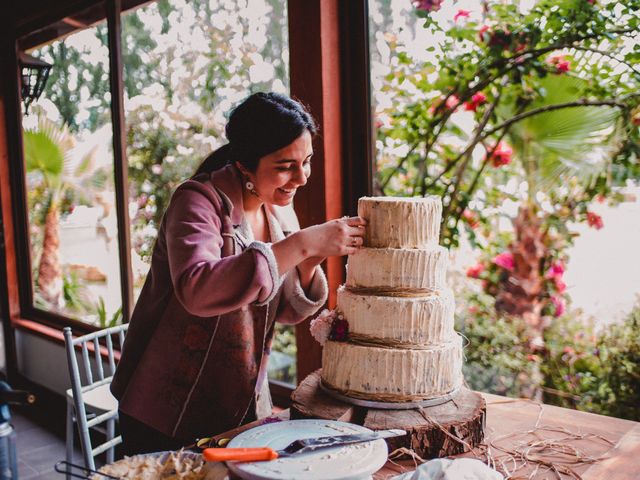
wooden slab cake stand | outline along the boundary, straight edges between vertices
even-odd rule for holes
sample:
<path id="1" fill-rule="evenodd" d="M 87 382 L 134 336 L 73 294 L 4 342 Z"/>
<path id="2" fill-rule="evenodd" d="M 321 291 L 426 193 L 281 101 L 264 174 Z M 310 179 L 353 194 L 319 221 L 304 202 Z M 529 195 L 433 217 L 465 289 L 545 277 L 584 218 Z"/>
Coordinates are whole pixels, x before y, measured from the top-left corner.
<path id="1" fill-rule="evenodd" d="M 461 388 L 450 400 L 439 405 L 404 410 L 377 409 L 355 405 L 341 401 L 327 394 L 321 387 L 320 369 L 307 376 L 291 395 L 291 419 L 317 418 L 342 421 L 362 425 L 373 430 L 392 429 L 403 429 L 407 431 L 406 436 L 387 439 L 390 452 L 403 447 L 411 450 L 424 459 L 443 457 L 463 453 L 482 442 L 484 435 L 486 404 L 482 396 L 465 388 Z"/>

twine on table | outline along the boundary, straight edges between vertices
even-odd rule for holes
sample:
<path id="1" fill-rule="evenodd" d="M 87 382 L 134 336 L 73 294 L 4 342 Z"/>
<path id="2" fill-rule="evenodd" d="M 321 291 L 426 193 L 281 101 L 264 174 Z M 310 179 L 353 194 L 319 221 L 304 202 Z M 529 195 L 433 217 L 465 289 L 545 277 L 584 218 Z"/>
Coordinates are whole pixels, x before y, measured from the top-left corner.
<path id="1" fill-rule="evenodd" d="M 575 471 L 576 467 L 587 464 L 593 464 L 607 457 L 607 453 L 597 456 L 589 455 L 583 449 L 568 443 L 578 441 L 601 441 L 612 447 L 615 443 L 600 435 L 588 433 L 576 433 L 564 427 L 544 425 L 541 422 L 544 411 L 544 405 L 524 399 L 513 399 L 493 402 L 491 404 L 526 402 L 536 405 L 539 409 L 536 421 L 532 428 L 524 432 L 506 434 L 480 445 L 476 448 L 441 425 L 425 413 L 422 408 L 417 409 L 423 417 L 437 427 L 448 437 L 465 447 L 473 457 L 482 461 L 490 467 L 504 474 L 506 478 L 532 479 L 540 473 L 553 473 L 558 480 L 569 478 L 581 480 L 581 475 Z M 405 455 L 412 459 L 416 467 L 426 461 L 409 448 L 401 447 L 390 453 L 389 458 L 392 462 Z M 513 442 L 513 447 L 503 447 L 498 443 L 513 438 L 531 436 L 535 438 Z M 541 432 L 562 433 L 560 438 L 542 438 Z M 533 465 L 533 471 L 525 476 L 522 470 Z"/>

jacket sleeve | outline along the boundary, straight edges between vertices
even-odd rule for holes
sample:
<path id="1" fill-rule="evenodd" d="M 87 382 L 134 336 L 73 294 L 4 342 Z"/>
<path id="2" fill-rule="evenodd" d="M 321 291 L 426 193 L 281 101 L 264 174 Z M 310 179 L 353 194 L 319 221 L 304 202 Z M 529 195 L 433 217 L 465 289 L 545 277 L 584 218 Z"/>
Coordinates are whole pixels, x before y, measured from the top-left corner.
<path id="1" fill-rule="evenodd" d="M 325 275 L 321 267 L 317 265 L 307 294 L 301 286 L 297 269 L 293 269 L 284 276 L 283 294 L 276 319 L 277 322 L 288 324 L 296 324 L 313 315 L 325 304 L 328 296 L 328 287 Z"/>
<path id="2" fill-rule="evenodd" d="M 264 304 L 271 300 L 281 285 L 276 262 L 269 243 L 254 242 L 241 254 L 221 258 L 223 241 L 222 230 L 222 203 L 220 197 L 208 187 L 198 182 L 186 182 L 174 194 L 165 217 L 166 244 L 170 273 L 176 297 L 185 309 L 191 314 L 206 317 L 223 314 L 252 303 Z"/>

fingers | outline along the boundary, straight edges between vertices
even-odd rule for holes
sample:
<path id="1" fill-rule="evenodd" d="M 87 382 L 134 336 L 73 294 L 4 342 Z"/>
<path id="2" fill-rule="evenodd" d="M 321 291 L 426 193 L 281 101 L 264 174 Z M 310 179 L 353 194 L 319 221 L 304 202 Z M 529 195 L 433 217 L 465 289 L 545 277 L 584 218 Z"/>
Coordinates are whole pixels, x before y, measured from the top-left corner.
<path id="1" fill-rule="evenodd" d="M 360 227 L 365 228 L 363 227 L 367 224 L 366 220 L 358 216 L 353 216 L 355 217 L 343 217 L 348 225 L 351 227 Z"/>
<path id="2" fill-rule="evenodd" d="M 349 246 L 355 247 L 359 247 L 363 245 L 364 241 L 363 237 L 359 236 L 351 236 L 349 242 L 350 240 Z"/>

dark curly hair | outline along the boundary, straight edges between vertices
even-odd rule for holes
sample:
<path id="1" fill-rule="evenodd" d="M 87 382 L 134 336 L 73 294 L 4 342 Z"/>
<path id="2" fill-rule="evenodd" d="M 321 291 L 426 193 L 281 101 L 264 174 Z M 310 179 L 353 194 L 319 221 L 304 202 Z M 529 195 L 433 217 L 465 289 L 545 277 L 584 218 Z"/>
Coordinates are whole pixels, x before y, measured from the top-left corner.
<path id="1" fill-rule="evenodd" d="M 234 108 L 230 115 L 225 130 L 229 143 L 212 152 L 200 165 L 195 174 L 208 173 L 219 169 L 232 162 L 237 161 L 248 170 L 254 172 L 257 168 L 259 159 L 290 144 L 306 130 L 310 132 L 312 136 L 316 134 L 317 128 L 314 119 L 301 103 L 285 95 L 272 92 L 264 93 L 260 92 L 251 95 Z"/>

